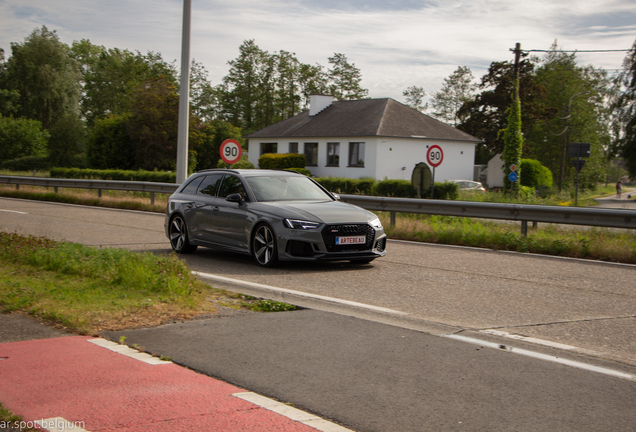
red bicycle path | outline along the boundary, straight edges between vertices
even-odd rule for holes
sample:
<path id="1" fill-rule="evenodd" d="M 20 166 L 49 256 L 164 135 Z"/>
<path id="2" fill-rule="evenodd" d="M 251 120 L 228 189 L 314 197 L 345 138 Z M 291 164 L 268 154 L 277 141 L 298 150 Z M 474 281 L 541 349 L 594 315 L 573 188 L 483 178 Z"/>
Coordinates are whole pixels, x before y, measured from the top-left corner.
<path id="1" fill-rule="evenodd" d="M 96 339 L 82 335 L 56 338 L 0 343 L 0 402 L 12 412 L 22 416 L 25 422 L 61 418 L 88 431 L 157 431 L 246 431 L 255 432 L 262 431 L 309 432 L 317 429 L 232 395 L 244 393 L 245 390 L 169 362 L 149 364 L 95 344 Z"/>

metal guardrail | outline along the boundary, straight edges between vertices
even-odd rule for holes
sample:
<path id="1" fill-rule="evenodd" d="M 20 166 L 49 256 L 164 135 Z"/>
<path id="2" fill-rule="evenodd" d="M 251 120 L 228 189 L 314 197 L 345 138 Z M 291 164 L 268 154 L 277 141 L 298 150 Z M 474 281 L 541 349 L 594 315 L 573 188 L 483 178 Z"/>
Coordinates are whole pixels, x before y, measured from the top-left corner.
<path id="1" fill-rule="evenodd" d="M 395 212 L 406 213 L 428 214 L 517 221 L 521 221 L 522 235 L 527 235 L 527 222 L 537 222 L 631 229 L 636 229 L 636 211 L 631 210 L 551 206 L 478 202 L 379 197 L 351 195 L 340 195 L 341 201 L 350 203 L 372 211 L 383 211 L 391 213 L 391 226 L 395 224 Z"/>
<path id="2" fill-rule="evenodd" d="M 520 221 L 522 234 L 527 235 L 527 222 L 579 225 L 631 229 L 636 229 L 636 210 L 568 207 L 459 201 L 381 197 L 351 195 L 340 195 L 341 201 L 350 203 L 372 211 L 391 212 L 391 225 L 395 225 L 395 213 L 415 213 L 516 221 Z M 28 185 L 52 187 L 57 191 L 58 187 L 92 189 L 103 190 L 116 190 L 150 192 L 152 204 L 156 193 L 172 194 L 179 186 L 179 184 L 144 182 L 100 180 L 64 179 L 12 176 L 0 175 L 0 183 L 15 184 L 17 189 L 21 185 Z"/>
<path id="3" fill-rule="evenodd" d="M 0 183 L 15 184 L 17 189 L 22 185 L 53 187 L 56 193 L 59 187 L 69 188 L 90 189 L 97 189 L 101 198 L 101 190 L 121 190 L 126 191 L 149 192 L 152 205 L 156 199 L 154 193 L 173 194 L 180 185 L 169 183 L 141 182 L 129 181 L 105 180 L 68 179 L 52 178 L 12 176 L 0 175 Z"/>

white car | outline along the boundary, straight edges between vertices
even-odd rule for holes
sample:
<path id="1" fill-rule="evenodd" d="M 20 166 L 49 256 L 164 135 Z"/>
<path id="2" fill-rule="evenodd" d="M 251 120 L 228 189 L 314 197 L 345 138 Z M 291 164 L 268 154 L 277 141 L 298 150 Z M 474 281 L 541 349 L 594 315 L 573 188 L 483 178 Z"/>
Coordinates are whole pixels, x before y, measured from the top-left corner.
<path id="1" fill-rule="evenodd" d="M 485 189 L 482 184 L 482 183 L 474 181 L 466 180 L 458 180 L 454 179 L 456 180 L 448 180 L 448 182 L 450 182 L 458 184 L 460 190 L 477 191 L 485 191 Z"/>

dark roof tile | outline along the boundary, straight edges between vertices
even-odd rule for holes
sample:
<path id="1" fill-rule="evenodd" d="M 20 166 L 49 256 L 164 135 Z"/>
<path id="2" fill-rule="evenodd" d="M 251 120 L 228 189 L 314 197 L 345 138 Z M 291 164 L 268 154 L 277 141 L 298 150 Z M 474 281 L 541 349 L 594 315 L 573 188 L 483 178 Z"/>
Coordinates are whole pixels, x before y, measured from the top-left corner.
<path id="1" fill-rule="evenodd" d="M 314 116 L 309 117 L 309 111 L 305 111 L 297 115 L 244 136 L 248 138 L 305 138 L 383 136 L 390 137 L 421 137 L 433 139 L 476 142 L 481 141 L 472 136 L 417 111 L 390 98 L 383 99 L 367 99 L 348 101 L 334 101 L 330 106 Z"/>

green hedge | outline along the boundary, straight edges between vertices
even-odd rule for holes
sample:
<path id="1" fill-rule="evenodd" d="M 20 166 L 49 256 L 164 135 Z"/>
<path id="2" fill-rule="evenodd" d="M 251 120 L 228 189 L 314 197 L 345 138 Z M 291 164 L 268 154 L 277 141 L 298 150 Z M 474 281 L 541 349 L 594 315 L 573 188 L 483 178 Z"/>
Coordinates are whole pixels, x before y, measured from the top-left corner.
<path id="1" fill-rule="evenodd" d="M 307 176 L 310 177 L 311 177 L 311 173 L 308 169 L 304 168 L 285 168 L 285 170 L 296 172 Z"/>
<path id="2" fill-rule="evenodd" d="M 272 153 L 268 153 L 259 157 L 258 164 L 260 169 L 283 169 L 299 167 L 306 167 L 306 162 L 305 155 L 292 153 L 284 154 Z"/>
<path id="3" fill-rule="evenodd" d="M 28 156 L 3 162 L 0 166 L 1 170 L 2 169 L 13 171 L 48 171 L 50 168 L 50 164 L 47 157 L 41 156 Z"/>
<path id="4" fill-rule="evenodd" d="M 377 182 L 374 191 L 375 191 L 374 195 L 380 196 L 391 197 L 398 197 L 413 198 L 417 197 L 417 192 L 413 187 L 411 181 L 405 180 L 385 180 Z"/>
<path id="5" fill-rule="evenodd" d="M 106 180 L 141 181 L 146 182 L 175 183 L 176 176 L 175 172 L 145 171 L 141 170 L 137 171 L 121 170 L 101 170 L 89 169 L 67 168 L 52 168 L 50 172 L 51 178 L 91 179 Z"/>
<path id="6" fill-rule="evenodd" d="M 376 181 L 375 179 L 356 179 L 329 177 L 324 177 L 320 178 L 314 178 L 314 180 L 321 184 L 325 188 L 331 192 L 335 193 L 346 194 L 373 195 L 373 192 Z"/>

